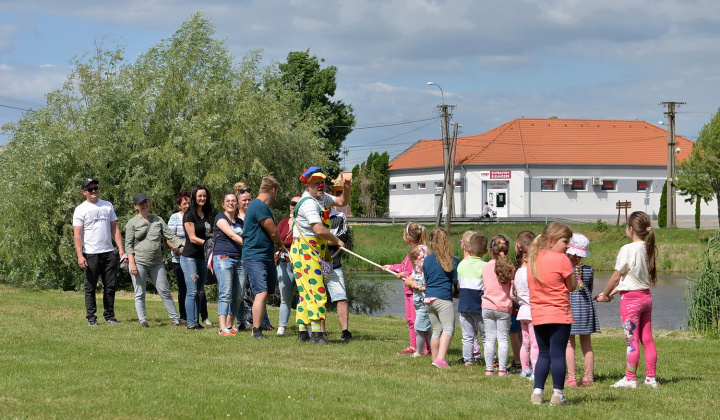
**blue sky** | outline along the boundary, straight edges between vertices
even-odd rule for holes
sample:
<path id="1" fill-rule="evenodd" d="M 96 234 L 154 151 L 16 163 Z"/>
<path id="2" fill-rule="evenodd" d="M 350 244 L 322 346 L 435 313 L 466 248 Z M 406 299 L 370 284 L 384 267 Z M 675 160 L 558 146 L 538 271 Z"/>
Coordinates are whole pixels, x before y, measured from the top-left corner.
<path id="1" fill-rule="evenodd" d="M 19 108 L 42 107 L 45 94 L 60 87 L 70 70 L 69 60 L 92 50 L 96 42 L 125 44 L 127 60 L 134 61 L 135 57 L 174 32 L 194 11 L 203 10 L 216 26 L 217 37 L 226 37 L 231 52 L 240 57 L 253 48 L 262 48 L 265 62 L 284 61 L 289 51 L 307 50 L 339 68 L 336 98 L 354 106 L 358 128 L 345 140 L 347 169 L 364 160 L 371 151 L 388 151 L 393 157 L 419 139 L 440 138 L 440 123 L 436 107 L 441 101 L 439 88 L 426 85 L 429 80 L 442 86 L 446 103 L 456 105 L 453 120 L 463 125 L 461 135 L 477 135 L 515 118 L 576 118 L 644 120 L 655 124 L 664 119 L 662 101 L 687 102 L 677 110 L 677 133 L 693 139 L 720 107 L 720 2 L 713 0 L 610 0 L 599 2 L 576 0 L 463 0 L 429 1 L 420 0 L 288 1 L 257 0 L 126 0 L 121 2 L 100 0 L 3 0 L 0 4 L 0 125 L 23 118 Z M 1 134 L 0 143 L 7 142 L 8 134 Z"/>

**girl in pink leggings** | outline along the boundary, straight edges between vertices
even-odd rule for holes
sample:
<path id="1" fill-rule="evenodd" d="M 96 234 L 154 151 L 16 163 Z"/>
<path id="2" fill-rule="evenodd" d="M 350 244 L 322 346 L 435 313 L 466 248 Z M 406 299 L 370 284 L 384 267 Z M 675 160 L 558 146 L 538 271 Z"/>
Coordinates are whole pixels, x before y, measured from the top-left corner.
<path id="1" fill-rule="evenodd" d="M 416 266 L 418 263 L 421 270 L 423 261 L 428 252 L 426 244 L 427 235 L 425 227 L 415 222 L 410 222 L 405 225 L 403 232 L 403 239 L 410 247 L 410 249 L 418 248 L 421 255 L 417 255 Z M 406 320 L 408 324 L 410 346 L 407 348 L 396 353 L 399 354 L 406 354 L 423 353 L 423 349 L 417 349 L 416 340 L 416 333 L 414 328 L 414 324 L 416 316 L 413 298 L 413 289 L 408 286 L 404 286 L 405 300 Z M 383 269 L 393 271 L 399 279 L 403 279 L 411 275 L 415 267 L 407 256 L 400 264 L 388 265 L 383 266 Z M 430 354 L 430 343 L 426 342 L 425 354 Z"/>
<path id="2" fill-rule="evenodd" d="M 618 388 L 637 388 L 636 374 L 640 353 L 640 343 L 643 346 L 646 366 L 646 377 L 643 384 L 655 388 L 659 386 L 656 380 L 656 368 L 657 354 L 652 333 L 651 319 L 652 313 L 652 301 L 649 286 L 656 286 L 655 254 L 656 256 L 655 240 L 649 217 L 646 213 L 637 211 L 630 214 L 625 233 L 633 242 L 622 247 L 617 257 L 615 270 L 603 292 L 596 297 L 599 302 L 608 302 L 616 292 L 620 292 L 621 297 L 620 310 L 621 320 L 625 333 L 627 349 L 627 363 L 625 376 L 611 387 Z"/>

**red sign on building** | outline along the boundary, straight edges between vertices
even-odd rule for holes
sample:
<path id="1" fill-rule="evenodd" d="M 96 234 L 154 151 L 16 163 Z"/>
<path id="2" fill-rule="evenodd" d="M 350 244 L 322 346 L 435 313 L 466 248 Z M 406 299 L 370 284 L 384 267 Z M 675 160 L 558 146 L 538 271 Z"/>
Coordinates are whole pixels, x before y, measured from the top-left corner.
<path id="1" fill-rule="evenodd" d="M 490 179 L 510 179 L 511 177 L 511 171 L 490 171 Z"/>

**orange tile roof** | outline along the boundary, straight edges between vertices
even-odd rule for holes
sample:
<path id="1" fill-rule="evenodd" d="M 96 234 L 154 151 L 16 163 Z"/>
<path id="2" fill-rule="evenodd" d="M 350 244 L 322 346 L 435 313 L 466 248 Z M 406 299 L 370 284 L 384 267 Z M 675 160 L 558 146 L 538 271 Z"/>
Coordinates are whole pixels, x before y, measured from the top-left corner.
<path id="1" fill-rule="evenodd" d="M 457 141 L 456 164 L 605 164 L 628 165 L 654 165 L 663 166 L 667 164 L 667 149 L 668 131 L 643 121 L 559 119 L 532 119 L 518 118 L 479 135 L 459 137 Z M 391 161 L 389 170 L 443 166 L 442 141 L 437 139 L 419 141 Z M 676 135 L 676 144 L 682 151 L 675 156 L 678 162 L 688 158 L 694 142 Z"/>

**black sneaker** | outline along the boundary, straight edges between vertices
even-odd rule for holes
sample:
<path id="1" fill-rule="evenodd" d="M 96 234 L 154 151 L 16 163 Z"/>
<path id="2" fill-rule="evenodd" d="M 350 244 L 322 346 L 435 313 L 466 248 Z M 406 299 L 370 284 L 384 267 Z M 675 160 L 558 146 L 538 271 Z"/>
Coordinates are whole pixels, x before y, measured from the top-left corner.
<path id="1" fill-rule="evenodd" d="M 106 319 L 105 323 L 108 324 L 120 324 L 121 322 L 115 318 L 113 316 L 112 318 Z"/>
<path id="2" fill-rule="evenodd" d="M 252 337 L 255 339 L 267 339 L 268 337 L 263 334 L 261 328 L 255 328 L 253 327 Z"/>
<path id="3" fill-rule="evenodd" d="M 323 332 L 312 332 L 311 335 L 311 343 L 316 344 L 325 344 L 325 345 L 329 344 L 329 342 Z"/>
<path id="4" fill-rule="evenodd" d="M 237 324 L 237 330 L 240 331 L 245 331 L 247 327 L 247 324 L 243 322 Z"/>
<path id="5" fill-rule="evenodd" d="M 308 331 L 299 331 L 298 334 L 298 341 L 302 342 L 306 342 L 310 341 L 310 337 Z"/>
<path id="6" fill-rule="evenodd" d="M 353 337 L 350 331 L 348 330 L 342 330 L 340 338 L 340 340 L 344 341 L 348 341 L 353 340 Z"/>
<path id="7" fill-rule="evenodd" d="M 97 322 L 94 318 L 93 320 L 88 320 L 88 325 L 91 327 L 97 327 Z"/>

